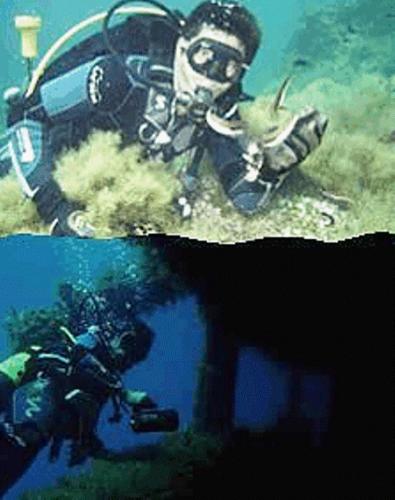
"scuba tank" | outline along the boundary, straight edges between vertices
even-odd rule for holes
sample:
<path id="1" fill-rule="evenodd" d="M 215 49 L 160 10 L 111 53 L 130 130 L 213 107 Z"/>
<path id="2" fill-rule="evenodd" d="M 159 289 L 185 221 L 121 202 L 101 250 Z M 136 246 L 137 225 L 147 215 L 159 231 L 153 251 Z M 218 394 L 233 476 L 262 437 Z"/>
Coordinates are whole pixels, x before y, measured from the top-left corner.
<path id="1" fill-rule="evenodd" d="M 142 409 L 140 410 L 135 410 L 130 420 L 130 424 L 134 432 L 138 433 L 159 432 L 173 432 L 178 430 L 179 426 L 179 417 L 178 412 L 173 409 Z"/>

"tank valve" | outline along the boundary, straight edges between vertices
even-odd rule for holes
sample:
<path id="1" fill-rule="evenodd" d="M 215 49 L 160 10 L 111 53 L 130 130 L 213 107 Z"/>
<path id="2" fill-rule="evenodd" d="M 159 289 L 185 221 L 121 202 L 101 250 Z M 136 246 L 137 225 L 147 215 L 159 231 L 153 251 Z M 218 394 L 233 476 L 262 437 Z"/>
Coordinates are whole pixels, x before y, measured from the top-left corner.
<path id="1" fill-rule="evenodd" d="M 21 15 L 23 16 L 15 16 L 15 28 L 20 32 L 21 36 L 21 49 L 22 55 L 25 59 L 28 67 L 29 77 L 31 77 L 31 65 L 32 61 L 38 54 L 38 49 L 37 36 L 42 24 L 41 17 L 36 16 Z"/>

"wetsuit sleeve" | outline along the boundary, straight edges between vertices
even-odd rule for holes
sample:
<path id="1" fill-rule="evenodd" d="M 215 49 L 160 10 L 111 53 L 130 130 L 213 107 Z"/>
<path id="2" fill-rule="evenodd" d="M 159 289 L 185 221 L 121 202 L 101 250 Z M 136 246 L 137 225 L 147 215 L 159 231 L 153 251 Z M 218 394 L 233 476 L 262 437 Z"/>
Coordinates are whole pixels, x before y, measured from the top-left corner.
<path id="1" fill-rule="evenodd" d="M 38 213 L 45 224 L 52 224 L 56 219 L 63 220 L 76 208 L 66 197 L 52 176 L 54 159 L 59 149 L 59 143 L 66 142 L 70 130 L 68 125 L 50 127 L 47 123 L 30 119 L 24 119 L 14 124 L 8 131 L 8 148 L 13 171 L 24 194 L 35 202 Z"/>
<path id="2" fill-rule="evenodd" d="M 95 59 L 43 83 L 30 98 L 24 100 L 16 106 L 12 106 L 8 114 L 8 154 L 14 171 L 24 194 L 34 201 L 41 219 L 47 224 L 54 224 L 57 220 L 59 226 L 68 226 L 64 222 L 73 211 L 84 208 L 68 200 L 53 177 L 55 158 L 65 146 L 74 146 L 84 139 L 91 129 L 96 126 L 104 128 L 123 128 L 117 115 L 126 104 L 130 105 L 131 97 L 136 86 L 127 75 L 120 63 L 110 56 L 104 56 Z M 127 124 L 134 120 L 128 119 Z"/>
<path id="3" fill-rule="evenodd" d="M 111 56 L 102 56 L 83 64 L 55 78 L 44 83 L 40 88 L 41 102 L 47 116 L 52 122 L 56 123 L 86 118 L 97 113 L 107 115 L 116 114 L 130 96 L 137 84 L 129 77 L 124 68 L 116 58 Z"/>
<path id="4" fill-rule="evenodd" d="M 229 198 L 236 207 L 245 214 L 252 214 L 265 207 L 292 169 L 302 163 L 311 152 L 318 147 L 327 126 L 328 118 L 312 108 L 307 108 L 295 116 L 286 128 L 280 132 L 274 140 L 267 142 L 258 138 L 251 137 L 245 132 L 232 137 L 225 135 L 213 130 L 208 134 L 207 145 L 222 185 Z"/>
<path id="5" fill-rule="evenodd" d="M 94 355 L 88 352 L 87 351 L 73 367 L 73 377 L 79 381 L 81 387 L 83 386 L 86 391 L 93 393 L 100 393 L 106 391 L 114 391 L 122 389 L 122 382 L 117 374 L 106 366 Z"/>
<path id="6" fill-rule="evenodd" d="M 131 407 L 137 407 L 152 408 L 156 407 L 156 405 L 146 392 L 127 389 L 123 389 L 121 395 L 122 401 L 126 404 Z"/>
<path id="7" fill-rule="evenodd" d="M 265 160 L 263 152 L 256 146 L 254 141 L 245 134 L 234 137 L 230 137 L 219 133 L 211 129 L 207 135 L 206 144 L 213 163 L 221 184 L 229 199 L 238 210 L 246 214 L 252 214 L 268 202 L 273 189 L 275 179 L 266 179 L 258 178 L 258 174 L 261 170 Z"/>

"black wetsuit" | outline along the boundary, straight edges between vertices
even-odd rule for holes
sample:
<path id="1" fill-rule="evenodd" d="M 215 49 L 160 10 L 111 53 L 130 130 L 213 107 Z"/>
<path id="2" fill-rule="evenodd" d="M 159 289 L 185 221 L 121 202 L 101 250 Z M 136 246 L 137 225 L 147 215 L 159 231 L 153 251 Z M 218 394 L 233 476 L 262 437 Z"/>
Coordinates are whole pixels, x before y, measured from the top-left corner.
<path id="1" fill-rule="evenodd" d="M 54 61 L 45 73 L 33 95 L 10 107 L 8 115 L 8 124 L 14 166 L 25 193 L 34 200 L 42 219 L 49 224 L 57 218 L 62 219 L 76 207 L 70 204 L 52 177 L 54 160 L 64 146 L 77 146 L 94 129 L 121 131 L 124 145 L 138 141 L 144 145 L 149 156 L 167 161 L 183 153 L 188 153 L 189 171 L 195 173 L 204 151 L 208 151 L 225 191 L 235 206 L 245 213 L 252 213 L 265 203 L 277 181 L 276 175 L 269 171 L 267 181 L 261 175 L 259 183 L 248 180 L 245 137 L 232 137 L 214 130 L 206 121 L 197 115 L 173 118 L 172 107 L 174 102 L 173 77 L 174 53 L 178 35 L 172 27 L 155 17 L 132 17 L 110 31 L 111 40 L 120 57 L 109 54 L 101 33 L 87 39 Z M 234 120 L 238 118 L 237 102 L 247 99 L 242 91 L 241 84 L 237 83 L 214 103 L 215 114 L 225 120 Z M 128 66 L 130 72 L 125 72 L 124 64 Z"/>
<path id="2" fill-rule="evenodd" d="M 12 399 L 12 395 L 15 387 L 11 379 L 4 374 L 0 372 L 0 416 L 3 414 L 8 415 L 10 412 L 10 406 Z"/>
<path id="3" fill-rule="evenodd" d="M 0 496 L 21 477 L 41 449 L 52 440 L 50 459 L 56 459 L 64 439 L 72 439 L 79 446 L 76 450 L 83 448 L 86 455 L 72 455 L 71 460 L 82 461 L 87 457 L 93 445 L 97 446 L 100 442 L 96 437 L 96 426 L 102 407 L 109 398 L 120 392 L 122 385 L 119 375 L 114 369 L 109 369 L 110 359 L 99 343 L 91 352 L 80 345 L 73 347 L 63 341 L 44 348 L 28 362 L 32 365 L 27 367 L 30 381 L 15 391 L 16 409 L 12 419 L 0 425 Z M 3 394 L 5 406 L 13 393 L 8 391 Z"/>

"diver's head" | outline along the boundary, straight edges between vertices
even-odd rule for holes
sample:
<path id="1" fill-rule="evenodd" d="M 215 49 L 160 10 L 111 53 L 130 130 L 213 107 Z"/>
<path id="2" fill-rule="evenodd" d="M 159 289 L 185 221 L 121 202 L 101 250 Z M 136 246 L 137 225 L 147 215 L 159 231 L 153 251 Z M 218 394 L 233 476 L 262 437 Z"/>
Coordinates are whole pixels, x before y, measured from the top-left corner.
<path id="1" fill-rule="evenodd" d="M 210 93 L 213 101 L 241 80 L 244 73 L 252 61 L 259 46 L 261 35 L 256 20 L 248 10 L 237 3 L 217 1 L 205 1 L 197 7 L 186 20 L 182 34 L 177 42 L 174 69 L 174 84 L 177 93 L 194 95 L 199 91 Z"/>
<path id="2" fill-rule="evenodd" d="M 142 321 L 135 318 L 131 321 L 125 322 L 121 327 L 117 328 L 117 333 L 113 335 L 109 343 L 109 347 L 118 370 L 125 371 L 146 358 L 151 348 L 154 337 L 154 332 Z"/>

